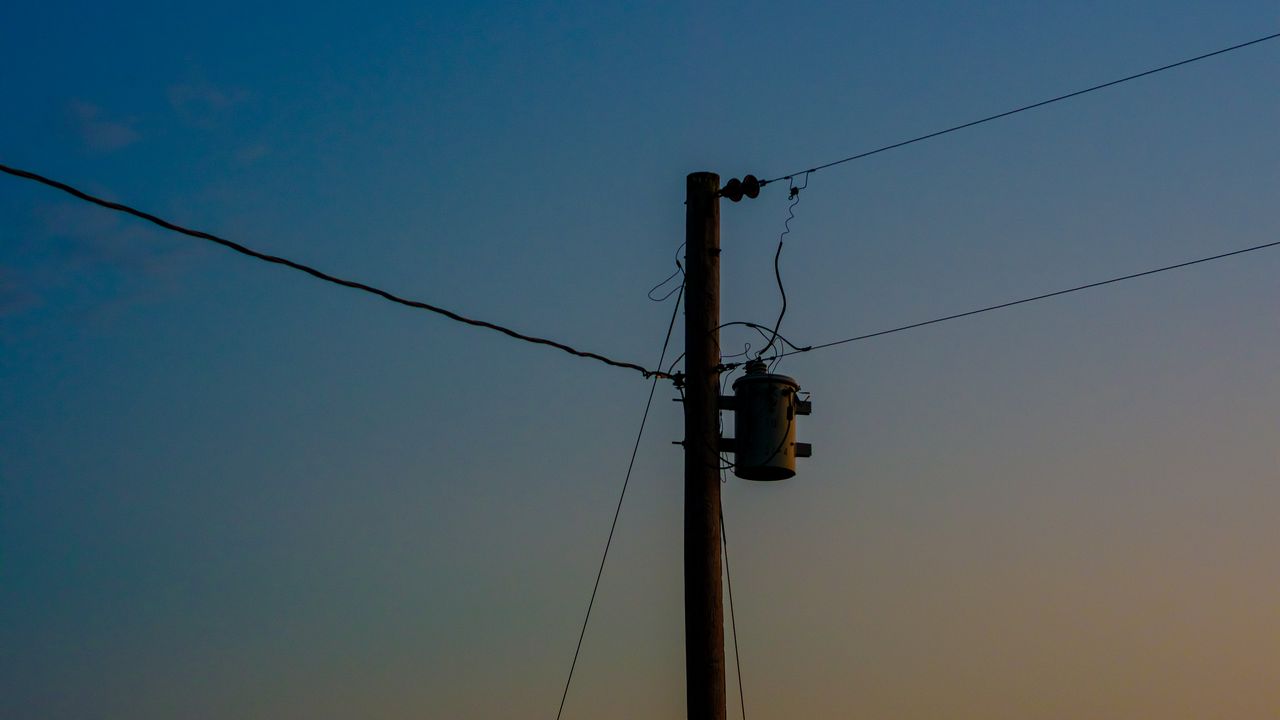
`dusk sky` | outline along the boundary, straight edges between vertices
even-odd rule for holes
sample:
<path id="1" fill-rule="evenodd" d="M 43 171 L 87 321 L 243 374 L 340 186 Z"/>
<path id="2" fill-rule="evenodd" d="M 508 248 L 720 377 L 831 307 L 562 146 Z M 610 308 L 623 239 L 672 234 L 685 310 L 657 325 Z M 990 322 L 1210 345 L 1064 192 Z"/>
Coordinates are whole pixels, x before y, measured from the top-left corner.
<path id="1" fill-rule="evenodd" d="M 92 206 L 43 186 L 0 175 L 0 717 L 43 720 L 554 718 L 649 387 L 644 377 L 347 290 Z M 683 235 L 686 173 L 772 177 L 1279 31 L 1280 3 L 1271 2 L 569 3 L 187 3 L 10 2 L 0 14 L 0 160 L 254 247 L 434 304 L 648 367 L 656 366 L 672 307 L 645 294 L 670 273 Z M 791 481 L 757 484 L 731 477 L 723 489 L 746 710 L 753 719 L 855 717 L 900 720 L 1280 718 L 1280 248 L 784 359 L 779 367 L 813 396 L 798 437 L 815 448 Z M 782 332 L 800 345 L 824 342 L 1280 239 L 1280 39 L 814 174 L 800 198 L 780 266 L 790 304 Z M 660 382 L 566 705 L 564 718 L 684 718 L 681 410 L 670 382 Z M 747 202 L 722 204 L 722 321 L 773 322 L 780 305 L 771 262 L 788 204 L 785 181 Z M 739 326 L 722 334 L 726 354 L 761 340 Z M 741 714 L 729 631 L 729 718 Z"/>

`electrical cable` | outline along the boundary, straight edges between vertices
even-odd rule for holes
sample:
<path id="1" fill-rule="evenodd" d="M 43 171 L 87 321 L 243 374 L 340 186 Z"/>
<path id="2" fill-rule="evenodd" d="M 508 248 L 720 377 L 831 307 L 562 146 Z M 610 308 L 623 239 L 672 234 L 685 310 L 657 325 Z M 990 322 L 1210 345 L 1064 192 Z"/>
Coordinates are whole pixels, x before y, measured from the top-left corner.
<path id="1" fill-rule="evenodd" d="M 728 591 L 731 622 L 731 629 L 733 641 L 736 671 L 743 720 L 746 720 L 745 696 L 742 679 L 739 644 L 736 628 L 736 623 L 727 540 L 722 501 L 719 508 L 721 531 L 721 537 L 724 556 L 724 563 L 726 582 Z M 724 473 L 722 469 L 722 483 Z"/>
<path id="2" fill-rule="evenodd" d="M 1280 240 L 1262 244 L 1117 277 L 989 306 L 884 330 L 834 341 L 808 346 L 784 353 L 781 355 L 793 355 L 886 335 L 1028 303 L 1173 270 L 1269 248 L 1280 246 Z"/>
<path id="3" fill-rule="evenodd" d="M 661 288 L 678 276 L 682 274 L 682 270 L 678 270 L 649 290 L 647 294 L 648 299 L 654 302 L 664 302 L 678 291 L 679 287 L 674 288 L 661 297 L 654 297 L 653 293 Z"/>
<path id="4" fill-rule="evenodd" d="M 646 377 L 668 377 L 665 373 L 648 369 L 636 364 L 615 360 L 593 352 L 583 351 L 557 341 L 529 335 L 486 321 L 469 318 L 444 308 L 419 301 L 403 298 L 390 292 L 359 282 L 340 278 L 291 260 L 257 251 L 240 244 L 206 232 L 187 228 L 126 205 L 102 199 L 62 182 L 45 177 L 36 173 L 0 164 L 0 171 L 16 177 L 34 181 L 62 191 L 77 198 L 104 208 L 134 216 L 174 232 L 215 243 L 247 256 L 300 271 L 323 281 L 372 294 L 394 303 L 438 314 L 460 323 L 494 330 L 514 339 L 555 348 L 575 356 L 595 360 L 611 366 L 638 371 Z"/>
<path id="5" fill-rule="evenodd" d="M 675 252 L 674 263 L 677 269 L 666 279 L 649 290 L 647 296 L 651 301 L 658 302 L 663 302 L 676 292 L 675 288 L 660 298 L 653 297 L 654 292 L 668 283 L 678 275 L 682 278 L 686 274 L 680 259 L 680 251 L 685 247 L 686 243 L 682 241 Z M 682 279 L 681 287 L 684 285 Z"/>
<path id="6" fill-rule="evenodd" d="M 593 587 L 588 606 L 557 714 L 557 720 L 561 718 L 571 682 L 600 583 L 610 547 L 616 529 L 622 506 L 652 403 L 659 376 L 653 373 L 653 379 L 640 425 L 625 475 L 624 480 Z M 682 298 L 684 288 L 682 284 L 676 299 L 658 363 L 661 368 L 667 351 Z"/>
<path id="7" fill-rule="evenodd" d="M 781 298 L 781 308 L 770 338 L 768 344 L 758 352 L 756 358 L 760 359 L 776 342 L 780 326 L 787 309 L 787 298 L 781 277 L 779 263 L 785 237 L 791 232 L 790 223 L 794 218 L 794 208 L 799 204 L 801 191 L 807 188 L 810 172 L 805 172 L 804 177 L 804 185 L 797 186 L 793 178 L 788 179 L 790 187 L 789 194 L 790 202 L 788 208 L 788 215 L 784 223 L 784 228 L 779 237 L 774 259 L 774 265 L 775 277 Z"/>
<path id="8" fill-rule="evenodd" d="M 1213 57 L 1267 41 L 1280 38 L 1280 32 L 1265 36 L 1145 71 L 1000 113 L 888 145 L 771 179 L 759 181 L 761 186 L 781 180 L 789 180 L 798 175 L 811 173 L 870 156 L 992 121 L 1110 87 Z"/>
<path id="9" fill-rule="evenodd" d="M 717 329 L 722 329 L 728 327 L 741 325 L 752 329 L 761 335 L 763 339 L 769 340 L 771 329 L 765 326 L 754 323 L 742 321 L 732 321 L 720 325 Z M 794 349 L 798 349 L 798 346 L 793 343 L 779 333 L 776 338 L 781 341 L 786 345 Z M 738 354 L 722 356 L 726 358 L 738 357 Z"/>
<path id="10" fill-rule="evenodd" d="M 743 326 L 753 329 L 767 341 L 770 337 L 770 328 L 754 323 L 743 321 L 733 321 L 718 325 L 717 330 L 733 326 Z M 667 378 L 672 378 L 676 366 L 686 355 L 682 353 L 675 358 L 667 369 L 660 376 Z M 802 348 L 778 333 L 776 338 L 795 350 L 801 350 Z M 743 363 L 722 363 L 722 369 L 730 369 L 738 367 Z M 722 356 L 722 359 L 738 357 L 746 353 L 736 353 L 731 355 Z"/>

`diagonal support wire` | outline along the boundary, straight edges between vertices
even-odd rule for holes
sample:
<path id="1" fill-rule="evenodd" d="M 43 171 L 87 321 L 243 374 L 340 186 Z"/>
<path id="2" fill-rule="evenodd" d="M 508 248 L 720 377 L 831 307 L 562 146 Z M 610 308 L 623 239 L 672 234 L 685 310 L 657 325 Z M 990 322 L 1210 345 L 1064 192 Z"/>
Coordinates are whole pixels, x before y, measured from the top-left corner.
<path id="1" fill-rule="evenodd" d="M 560 720 L 564 709 L 572 679 L 580 653 L 592 610 L 597 594 L 610 547 L 616 529 L 622 506 L 652 403 L 659 377 L 654 375 L 621 490 L 591 594 L 588 606 L 556 717 Z M 662 367 L 683 295 L 683 284 L 677 294 L 671 318 L 660 356 L 658 367 Z"/>

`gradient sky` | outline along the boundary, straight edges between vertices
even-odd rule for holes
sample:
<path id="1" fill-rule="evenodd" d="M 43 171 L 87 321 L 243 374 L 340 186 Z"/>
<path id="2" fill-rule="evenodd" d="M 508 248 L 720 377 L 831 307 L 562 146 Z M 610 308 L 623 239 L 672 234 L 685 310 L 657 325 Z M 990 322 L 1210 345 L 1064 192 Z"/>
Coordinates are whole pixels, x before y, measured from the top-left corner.
<path id="1" fill-rule="evenodd" d="M 649 384 L 638 376 L 382 302 L 87 206 L 44 187 L 0 177 L 0 715 L 12 719 L 553 717 Z M 669 274 L 682 233 L 685 173 L 773 176 L 1276 31 L 1276 2 L 567 4 L 11 3 L 0 13 L 0 159 L 213 232 L 421 299 L 645 365 L 655 365 L 671 306 L 649 303 L 644 292 Z M 729 481 L 724 492 L 747 706 L 752 718 L 1274 718 L 1280 716 L 1280 294 L 1275 250 L 794 358 L 783 363 L 815 401 L 799 432 L 815 449 L 794 480 L 774 485 Z M 813 175 L 781 260 L 790 303 L 784 333 L 813 344 L 1278 238 L 1280 41 Z M 683 717 L 680 416 L 661 383 L 564 717 Z M 770 186 L 757 201 L 723 207 L 723 319 L 768 322 L 778 310 L 770 258 L 785 215 L 786 189 Z M 753 340 L 726 331 L 726 349 Z"/>

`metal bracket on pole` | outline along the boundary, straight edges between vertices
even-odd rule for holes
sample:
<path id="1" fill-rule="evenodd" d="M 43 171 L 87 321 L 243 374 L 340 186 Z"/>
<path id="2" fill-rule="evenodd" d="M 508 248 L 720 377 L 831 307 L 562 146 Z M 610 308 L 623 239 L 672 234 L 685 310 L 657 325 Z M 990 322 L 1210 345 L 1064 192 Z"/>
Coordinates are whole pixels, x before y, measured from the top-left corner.
<path id="1" fill-rule="evenodd" d="M 793 446 L 795 451 L 794 453 L 796 458 L 808 458 L 812 457 L 812 444 L 801 442 L 795 442 Z M 736 453 L 737 444 L 735 438 L 725 437 L 721 437 L 717 446 L 721 452 Z"/>

